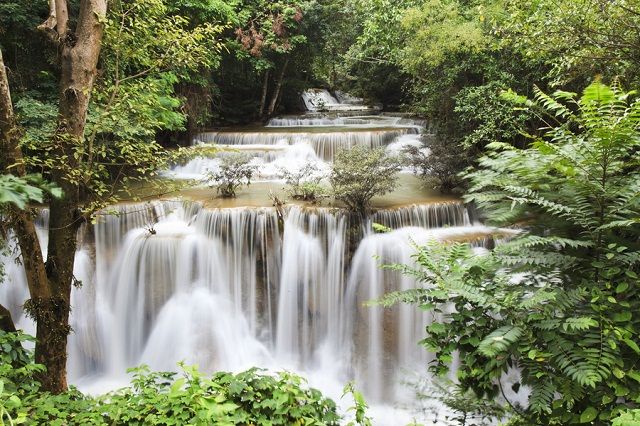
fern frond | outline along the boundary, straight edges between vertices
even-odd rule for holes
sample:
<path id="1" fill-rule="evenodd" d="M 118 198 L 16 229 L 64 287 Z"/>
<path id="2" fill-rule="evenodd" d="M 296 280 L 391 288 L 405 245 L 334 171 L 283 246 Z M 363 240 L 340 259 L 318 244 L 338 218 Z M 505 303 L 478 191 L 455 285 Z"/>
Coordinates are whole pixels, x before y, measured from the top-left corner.
<path id="1" fill-rule="evenodd" d="M 514 326 L 504 326 L 494 331 L 483 339 L 478 348 L 479 352 L 488 357 L 493 357 L 506 351 L 511 345 L 515 344 L 522 335 L 523 331 L 520 327 Z"/>

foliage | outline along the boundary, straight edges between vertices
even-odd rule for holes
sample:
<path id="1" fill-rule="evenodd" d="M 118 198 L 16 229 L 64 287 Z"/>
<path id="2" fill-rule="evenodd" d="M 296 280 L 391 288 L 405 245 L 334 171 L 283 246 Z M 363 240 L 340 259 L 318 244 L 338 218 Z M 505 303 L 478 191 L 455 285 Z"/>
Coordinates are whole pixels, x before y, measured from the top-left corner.
<path id="1" fill-rule="evenodd" d="M 250 185 L 251 179 L 257 168 L 255 165 L 250 164 L 252 158 L 250 155 L 239 153 L 230 153 L 222 156 L 219 170 L 214 172 L 212 171 L 207 172 L 206 179 L 210 183 L 217 188 L 217 192 L 224 198 L 235 198 L 237 189 L 243 185 Z"/>
<path id="2" fill-rule="evenodd" d="M 354 406 L 350 407 L 348 411 L 353 411 L 355 414 L 355 421 L 348 422 L 346 426 L 372 426 L 372 419 L 366 415 L 366 411 L 368 407 L 366 402 L 362 393 L 356 390 L 353 381 L 344 386 L 342 398 L 348 394 L 351 394 L 354 400 Z"/>
<path id="3" fill-rule="evenodd" d="M 446 378 L 434 378 L 417 383 L 410 383 L 411 386 L 415 388 L 419 400 L 424 401 L 435 400 L 445 405 L 453 412 L 452 416 L 444 416 L 446 420 L 453 421 L 462 426 L 470 424 L 493 424 L 496 420 L 504 419 L 509 411 L 503 406 L 505 403 L 499 400 L 488 400 L 483 398 L 479 398 L 472 390 L 467 389 L 463 389 Z"/>
<path id="4" fill-rule="evenodd" d="M 9 203 L 13 204 L 20 209 L 24 209 L 27 203 L 32 202 L 43 203 L 46 192 L 55 197 L 61 196 L 61 189 L 44 181 L 41 176 L 35 175 L 28 175 L 23 178 L 19 178 L 12 175 L 0 175 L 0 205 Z"/>
<path id="5" fill-rule="evenodd" d="M 24 349 L 22 344 L 35 340 L 21 333 L 6 333 L 0 330 L 0 423 L 9 418 L 8 423 L 32 425 L 49 424 L 54 425 L 77 424 L 106 425 L 166 425 L 199 424 L 234 425 L 238 424 L 275 425 L 336 425 L 340 419 L 333 401 L 324 397 L 318 390 L 307 387 L 304 379 L 287 372 L 272 374 L 255 368 L 236 374 L 219 372 L 210 377 L 204 375 L 195 367 L 181 365 L 181 374 L 170 372 L 152 372 L 145 366 L 129 370 L 133 375 L 131 386 L 97 397 L 84 395 L 74 389 L 59 395 L 38 392 L 39 385 L 33 378 L 34 373 L 43 370 L 42 366 L 34 364 L 31 351 Z"/>
<path id="6" fill-rule="evenodd" d="M 636 426 L 640 425 L 640 410 L 634 409 L 636 410 L 629 410 L 622 413 L 612 421 L 612 426 Z"/>
<path id="7" fill-rule="evenodd" d="M 551 0 L 540 0 L 533 2 L 522 2 L 515 0 L 506 1 L 507 18 L 501 28 L 505 43 L 509 43 L 528 57 L 537 58 L 551 65 L 547 75 L 555 85 L 565 84 L 573 82 L 580 84 L 598 74 L 610 79 L 617 76 L 623 78 L 627 84 L 637 84 L 640 59 L 637 54 L 640 44 L 637 30 L 640 25 L 640 6 L 636 0 L 611 1 L 603 0 L 575 0 L 568 2 L 559 2 Z"/>
<path id="8" fill-rule="evenodd" d="M 37 392 L 39 385 L 33 379 L 34 374 L 43 370 L 42 366 L 33 364 L 33 354 L 23 348 L 23 344 L 35 341 L 32 337 L 26 335 L 21 332 L 10 333 L 0 330 L 0 424 L 4 425 L 6 420 L 9 425 L 25 423 L 27 419 L 26 413 L 20 411 L 23 405 L 23 395 Z"/>
<path id="9" fill-rule="evenodd" d="M 335 198 L 343 202 L 352 210 L 359 213 L 365 212 L 370 204 L 370 200 L 377 195 L 383 195 L 393 190 L 397 182 L 397 173 L 400 169 L 400 162 L 398 158 L 387 155 L 384 148 L 371 149 L 361 145 L 357 145 L 352 148 L 339 151 L 336 156 L 330 177 L 330 182 L 333 188 Z"/>
<path id="10" fill-rule="evenodd" d="M 417 278 L 423 285 L 418 290 L 388 295 L 382 303 L 409 302 L 435 314 L 422 344 L 437 355 L 432 370 L 444 375 L 455 351 L 459 351 L 461 366 L 457 375 L 463 389 L 472 389 L 479 395 L 493 397 L 499 392 L 504 394 L 500 379 L 508 368 L 517 367 L 521 373 L 521 384 L 531 388 L 527 407 L 516 407 L 526 424 L 607 423 L 627 407 L 640 403 L 640 373 L 636 364 L 640 353 L 637 343 L 639 337 L 637 280 L 640 269 L 640 186 L 639 159 L 640 103 L 616 86 L 610 88 L 597 81 L 586 88 L 581 97 L 561 91 L 550 97 L 539 91 L 534 102 L 510 93 L 509 98 L 524 104 L 548 120 L 557 123 L 525 150 L 502 144 L 492 144 L 490 153 L 480 160 L 480 168 L 470 173 L 471 193 L 465 198 L 478 204 L 495 225 L 525 224 L 522 235 L 479 257 L 465 244 L 441 246 L 434 243 L 418 250 L 415 259 L 420 268 L 394 267 Z"/>
<path id="11" fill-rule="evenodd" d="M 399 58 L 404 41 L 401 23 L 407 9 L 420 3 L 420 0 L 404 0 L 400 1 L 380 0 L 352 0 L 350 6 L 353 10 L 356 18 L 351 20 L 350 24 L 359 26 L 356 43 L 350 43 L 350 47 L 344 56 L 347 73 L 351 80 L 352 92 L 366 98 L 381 102 L 385 105 L 399 105 L 403 100 L 403 83 L 407 80 L 407 76 L 398 65 Z"/>
<path id="12" fill-rule="evenodd" d="M 315 203 L 328 196 L 328 191 L 320 184 L 324 177 L 317 165 L 308 161 L 301 167 L 295 171 L 288 170 L 284 168 L 280 170 L 280 178 L 284 179 L 286 184 L 289 186 L 288 193 L 293 199 L 312 202 Z"/>
<path id="13" fill-rule="evenodd" d="M 470 55 L 485 50 L 491 42 L 489 35 L 482 28 L 483 22 L 477 17 L 477 11 L 473 8 L 465 8 L 459 1 L 427 0 L 418 7 L 409 9 L 404 13 L 401 21 L 402 27 L 406 32 L 412 31 L 411 37 L 404 37 L 407 43 L 399 54 L 402 65 L 412 74 L 418 74 L 425 68 L 434 68 L 444 63 L 446 58 L 452 56 Z"/>

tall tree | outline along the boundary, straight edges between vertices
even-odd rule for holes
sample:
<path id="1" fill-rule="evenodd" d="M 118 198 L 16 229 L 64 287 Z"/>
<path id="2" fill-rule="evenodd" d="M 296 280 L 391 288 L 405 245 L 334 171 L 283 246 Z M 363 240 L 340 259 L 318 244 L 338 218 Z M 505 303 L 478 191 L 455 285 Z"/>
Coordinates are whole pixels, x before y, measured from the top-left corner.
<path id="1" fill-rule="evenodd" d="M 69 329 L 70 296 L 73 277 L 73 267 L 76 248 L 76 232 L 81 222 L 79 211 L 79 187 L 62 170 L 52 169 L 50 178 L 65 192 L 61 198 L 52 200 L 50 204 L 50 226 L 46 264 L 43 259 L 33 220 L 25 211 L 14 211 L 12 217 L 25 268 L 31 298 L 24 307 L 37 322 L 36 361 L 46 366 L 48 371 L 39 377 L 44 389 L 57 393 L 66 390 L 66 346 Z M 96 77 L 107 7 L 107 0 L 81 0 L 76 16 L 70 16 L 67 0 L 50 0 L 50 13 L 48 18 L 39 28 L 47 34 L 58 55 L 60 73 L 58 118 L 51 149 L 57 156 L 66 158 L 73 169 L 79 160 L 74 154 L 74 147 L 83 141 L 90 98 Z M 0 109 L 3 113 L 2 122 L 2 165 L 4 170 L 23 176 L 25 171 L 18 135 L 19 131 L 12 112 L 12 105 L 6 74 L 2 62 Z"/>

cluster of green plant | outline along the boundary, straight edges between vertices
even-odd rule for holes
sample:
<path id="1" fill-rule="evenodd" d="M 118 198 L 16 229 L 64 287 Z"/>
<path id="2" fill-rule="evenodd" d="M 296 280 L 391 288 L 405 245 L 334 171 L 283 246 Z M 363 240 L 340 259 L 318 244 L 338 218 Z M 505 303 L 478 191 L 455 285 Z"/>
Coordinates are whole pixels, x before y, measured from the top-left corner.
<path id="1" fill-rule="evenodd" d="M 333 189 L 334 197 L 345 203 L 350 210 L 361 214 L 365 213 L 370 206 L 370 202 L 373 197 L 391 192 L 397 185 L 397 174 L 402 166 L 399 158 L 388 155 L 383 147 L 373 149 L 358 144 L 352 148 L 339 151 L 336 156 L 329 179 Z"/>
<path id="2" fill-rule="evenodd" d="M 48 425 L 178 425 L 189 424 L 206 425 L 210 424 L 223 425 L 337 425 L 340 419 L 333 401 L 324 397 L 318 390 L 307 387 L 304 379 L 287 372 L 272 374 L 254 368 L 237 374 L 219 372 L 210 377 L 204 375 L 195 367 L 181 365 L 181 373 L 165 372 L 152 372 L 145 366 L 129 370 L 133 376 L 131 386 L 97 397 L 84 395 L 75 389 L 56 395 L 38 391 L 40 386 L 33 375 L 45 367 L 33 363 L 33 355 L 21 345 L 34 339 L 20 333 L 0 332 L 0 424 Z"/>
<path id="3" fill-rule="evenodd" d="M 372 426 L 372 419 L 367 414 L 368 405 L 366 402 L 362 393 L 357 390 L 353 382 L 349 382 L 344 388 L 342 398 L 348 394 L 352 395 L 355 404 L 347 410 L 354 412 L 354 420 L 347 423 L 346 426 Z"/>
<path id="4" fill-rule="evenodd" d="M 293 171 L 282 169 L 280 171 L 280 178 L 283 179 L 288 186 L 288 193 L 293 199 L 315 203 L 325 198 L 329 195 L 327 190 L 320 184 L 324 177 L 320 172 L 320 169 L 314 163 L 308 162 L 297 170 Z"/>
<path id="5" fill-rule="evenodd" d="M 459 351 L 460 363 L 458 378 L 462 390 L 471 389 L 478 395 L 492 398 L 503 393 L 501 378 L 510 367 L 520 369 L 521 384 L 531 390 L 526 406 L 511 405 L 516 417 L 511 424 L 607 424 L 640 404 L 640 371 L 638 274 L 640 269 L 640 104 L 634 94 L 596 82 L 587 87 L 582 96 L 560 91 L 549 97 L 539 90 L 533 102 L 512 93 L 508 97 L 553 124 L 525 150 L 502 143 L 491 144 L 489 153 L 479 160 L 480 167 L 467 175 L 472 190 L 465 198 L 476 203 L 495 226 L 522 226 L 520 235 L 485 255 L 476 255 L 467 244 L 430 244 L 416 251 L 417 268 L 402 265 L 393 267 L 414 276 L 424 285 L 419 289 L 388 295 L 382 303 L 409 302 L 435 314 L 422 345 L 437 355 L 431 370 L 440 374 L 447 372 L 454 353 Z"/>
<path id="6" fill-rule="evenodd" d="M 235 198 L 237 189 L 244 185 L 250 185 L 253 176 L 257 169 L 257 166 L 251 164 L 252 156 L 247 154 L 239 153 L 227 153 L 221 157 L 221 161 L 218 171 L 208 171 L 205 179 L 212 185 L 216 187 L 217 192 L 224 198 Z"/>

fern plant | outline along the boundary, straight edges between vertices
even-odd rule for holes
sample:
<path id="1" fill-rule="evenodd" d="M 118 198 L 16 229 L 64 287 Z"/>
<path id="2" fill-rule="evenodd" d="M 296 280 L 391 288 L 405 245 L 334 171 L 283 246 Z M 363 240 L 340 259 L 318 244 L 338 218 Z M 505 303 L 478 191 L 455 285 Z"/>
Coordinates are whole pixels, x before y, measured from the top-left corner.
<path id="1" fill-rule="evenodd" d="M 423 345 L 437 354 L 432 370 L 444 374 L 455 351 L 460 352 L 459 384 L 489 398 L 502 393 L 524 424 L 607 424 L 627 408 L 636 408 L 640 401 L 640 302 L 638 298 L 638 276 L 640 265 L 640 103 L 616 84 L 609 87 L 597 81 L 586 88 L 582 96 L 560 91 L 551 96 L 538 91 L 533 101 L 510 93 L 505 96 L 549 122 L 543 137 L 532 141 L 528 149 L 519 149 L 503 143 L 492 143 L 476 169 L 466 174 L 472 188 L 466 200 L 477 204 L 495 226 L 519 226 L 522 234 L 485 256 L 476 256 L 467 245 L 429 246 L 419 248 L 415 256 L 419 269 L 393 266 L 418 278 L 423 287 L 407 293 L 388 295 L 382 303 L 409 302 L 435 313 Z M 507 398 L 500 379 L 511 366 L 520 369 L 521 381 L 530 391 L 526 404 L 519 406 Z"/>

